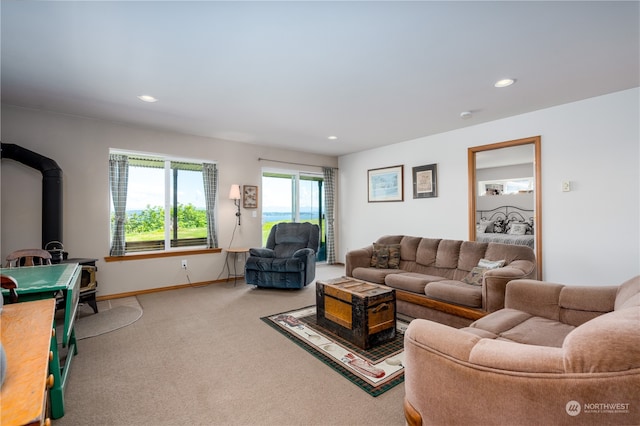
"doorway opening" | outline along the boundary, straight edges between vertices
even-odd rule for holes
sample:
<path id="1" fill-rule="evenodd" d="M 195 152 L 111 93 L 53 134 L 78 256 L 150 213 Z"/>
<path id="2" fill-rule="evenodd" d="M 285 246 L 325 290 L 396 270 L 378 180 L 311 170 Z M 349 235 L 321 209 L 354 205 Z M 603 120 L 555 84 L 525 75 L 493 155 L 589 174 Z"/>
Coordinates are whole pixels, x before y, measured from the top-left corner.
<path id="1" fill-rule="evenodd" d="M 317 261 L 326 261 L 326 233 L 324 193 L 323 187 L 324 179 L 322 175 L 297 171 L 264 171 L 262 177 L 262 244 L 265 245 L 270 231 L 274 224 L 285 222 L 309 222 L 320 226 L 320 246 Z"/>

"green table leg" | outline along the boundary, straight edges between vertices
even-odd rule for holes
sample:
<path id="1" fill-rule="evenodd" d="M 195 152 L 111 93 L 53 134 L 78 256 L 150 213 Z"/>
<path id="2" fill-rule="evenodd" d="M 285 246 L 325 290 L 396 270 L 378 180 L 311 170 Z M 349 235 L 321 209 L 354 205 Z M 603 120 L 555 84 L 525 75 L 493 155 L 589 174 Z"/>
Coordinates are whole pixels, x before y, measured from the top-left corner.
<path id="1" fill-rule="evenodd" d="M 64 416 L 64 389 L 61 371 L 57 337 L 52 335 L 50 349 L 53 354 L 53 356 L 49 363 L 50 374 L 54 375 L 54 386 L 49 390 L 49 394 L 51 409 L 51 414 L 53 419 L 57 419 Z M 52 328 L 55 330 L 55 320 Z"/>

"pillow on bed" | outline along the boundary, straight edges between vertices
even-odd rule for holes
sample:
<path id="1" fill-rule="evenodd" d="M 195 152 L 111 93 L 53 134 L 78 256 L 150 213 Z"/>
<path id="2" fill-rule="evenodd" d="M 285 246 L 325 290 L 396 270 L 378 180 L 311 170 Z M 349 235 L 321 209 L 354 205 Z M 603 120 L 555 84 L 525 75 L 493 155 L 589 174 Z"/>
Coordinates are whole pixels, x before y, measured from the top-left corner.
<path id="1" fill-rule="evenodd" d="M 512 235 L 525 235 L 528 229 L 528 225 L 526 223 L 516 222 L 517 223 L 512 223 L 510 224 L 510 228 L 508 233 Z"/>
<path id="2" fill-rule="evenodd" d="M 482 219 L 480 221 L 480 225 L 483 226 L 483 225 L 486 226 L 484 231 L 482 232 L 487 233 L 493 233 L 494 231 L 494 221 L 490 221 Z"/>
<path id="3" fill-rule="evenodd" d="M 506 231 L 506 227 L 507 223 L 502 219 L 498 219 L 494 221 L 493 228 L 493 232 L 496 233 L 505 233 Z"/>
<path id="4" fill-rule="evenodd" d="M 487 225 L 485 224 L 477 224 L 476 227 L 476 233 L 480 234 L 485 233 L 487 229 Z"/>

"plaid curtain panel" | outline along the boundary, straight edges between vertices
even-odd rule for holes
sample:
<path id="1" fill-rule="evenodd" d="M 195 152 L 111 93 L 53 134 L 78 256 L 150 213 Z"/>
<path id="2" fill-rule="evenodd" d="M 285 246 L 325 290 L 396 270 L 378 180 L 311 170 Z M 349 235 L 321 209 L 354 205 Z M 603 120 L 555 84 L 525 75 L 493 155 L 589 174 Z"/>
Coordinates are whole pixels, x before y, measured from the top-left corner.
<path id="1" fill-rule="evenodd" d="M 218 248 L 218 239 L 216 231 L 216 218 L 215 218 L 217 194 L 218 190 L 218 172 L 216 164 L 208 163 L 203 163 L 203 170 L 202 168 L 207 217 L 207 248 Z"/>
<path id="2" fill-rule="evenodd" d="M 327 264 L 335 264 L 336 261 L 335 256 L 334 221 L 335 177 L 336 169 L 327 167 L 323 167 L 325 200 L 326 212 L 326 260 Z"/>
<path id="3" fill-rule="evenodd" d="M 115 219 L 112 228 L 112 238 L 110 252 L 110 256 L 123 256 L 125 253 L 125 231 L 126 209 L 128 178 L 128 156 L 119 154 L 110 154 L 109 163 L 109 177 L 112 197 L 115 215 Z"/>

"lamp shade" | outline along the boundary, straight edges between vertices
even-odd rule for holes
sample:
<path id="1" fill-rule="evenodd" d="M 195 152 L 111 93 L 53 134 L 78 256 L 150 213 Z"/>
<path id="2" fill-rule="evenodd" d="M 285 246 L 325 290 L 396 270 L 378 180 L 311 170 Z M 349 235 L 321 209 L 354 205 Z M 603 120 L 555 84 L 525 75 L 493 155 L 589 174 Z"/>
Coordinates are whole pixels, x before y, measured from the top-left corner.
<path id="1" fill-rule="evenodd" d="M 236 200 L 237 200 L 241 199 L 240 190 L 240 185 L 236 184 L 232 184 L 229 193 L 229 199 Z"/>

